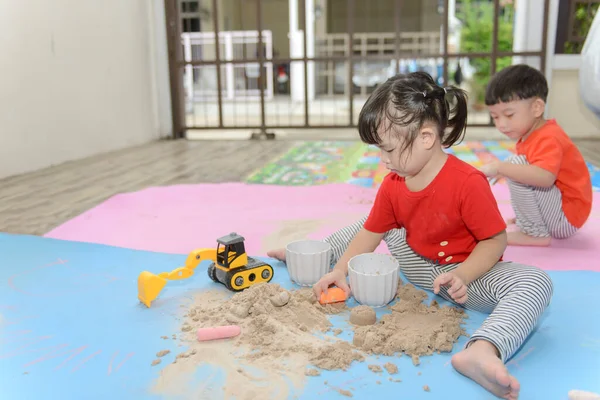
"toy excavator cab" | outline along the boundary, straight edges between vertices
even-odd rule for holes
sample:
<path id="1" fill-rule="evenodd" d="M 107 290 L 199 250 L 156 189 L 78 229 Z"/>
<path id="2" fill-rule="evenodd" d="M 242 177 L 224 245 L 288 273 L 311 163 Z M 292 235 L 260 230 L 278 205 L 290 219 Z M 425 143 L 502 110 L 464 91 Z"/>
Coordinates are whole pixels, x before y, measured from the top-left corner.
<path id="1" fill-rule="evenodd" d="M 218 246 L 217 247 L 217 256 L 216 263 L 224 268 L 231 269 L 241 266 L 246 265 L 248 261 L 244 244 L 244 238 L 234 232 L 230 234 L 217 239 Z"/>
<path id="2" fill-rule="evenodd" d="M 245 238 L 234 232 L 217 239 L 218 243 L 216 261 L 209 266 L 207 271 L 210 278 L 215 282 L 224 284 L 229 290 L 237 292 L 245 289 L 256 283 L 272 281 L 273 273 L 273 268 L 266 263 L 247 256 L 244 243 Z"/>

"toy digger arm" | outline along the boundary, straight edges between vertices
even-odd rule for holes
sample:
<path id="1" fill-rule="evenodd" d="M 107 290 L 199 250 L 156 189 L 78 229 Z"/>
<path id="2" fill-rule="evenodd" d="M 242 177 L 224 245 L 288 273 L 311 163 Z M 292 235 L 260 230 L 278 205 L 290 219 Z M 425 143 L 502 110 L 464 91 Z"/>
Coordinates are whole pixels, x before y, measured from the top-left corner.
<path id="1" fill-rule="evenodd" d="M 217 249 L 213 248 L 201 248 L 192 251 L 187 258 L 185 262 L 185 268 L 193 270 L 199 265 L 199 263 L 205 260 L 210 260 L 216 263 L 217 257 Z"/>
<path id="2" fill-rule="evenodd" d="M 216 249 L 205 248 L 203 249 L 197 249 L 191 252 L 187 258 L 184 267 L 179 267 L 175 269 L 170 272 L 163 272 L 157 275 L 165 279 L 172 280 L 177 280 L 186 279 L 192 276 L 196 267 L 197 267 L 200 262 L 208 259 L 214 261 L 216 260 Z"/>
<path id="3" fill-rule="evenodd" d="M 164 272 L 157 275 L 164 279 L 173 280 L 179 280 L 188 278 L 194 274 L 194 270 L 184 267 L 180 267 L 170 272 Z"/>
<path id="4" fill-rule="evenodd" d="M 206 248 L 201 249 L 197 249 L 191 252 L 186 259 L 184 267 L 179 267 L 169 272 L 163 272 L 157 275 L 168 280 L 177 280 L 186 279 L 192 276 L 196 267 L 198 266 L 201 261 L 208 260 L 216 261 L 217 251 L 216 249 Z"/>
<path id="5" fill-rule="evenodd" d="M 216 261 L 217 253 L 216 249 L 205 248 L 203 249 L 197 249 L 191 252 L 187 258 L 184 266 L 175 269 L 170 272 L 163 272 L 157 275 L 151 273 L 147 271 L 143 271 L 138 278 L 138 299 L 149 308 L 151 303 L 158 295 L 168 280 L 177 280 L 186 279 L 192 276 L 196 267 L 204 260 L 211 260 Z"/>

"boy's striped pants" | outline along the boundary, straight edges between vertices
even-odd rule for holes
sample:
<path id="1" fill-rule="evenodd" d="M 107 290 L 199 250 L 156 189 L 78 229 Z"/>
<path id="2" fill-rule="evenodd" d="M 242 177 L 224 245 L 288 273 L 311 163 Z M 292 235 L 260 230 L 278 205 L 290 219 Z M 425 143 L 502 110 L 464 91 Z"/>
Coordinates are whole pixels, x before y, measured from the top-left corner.
<path id="1" fill-rule="evenodd" d="M 507 179 L 510 190 L 512 207 L 515 213 L 517 227 L 524 233 L 530 236 L 537 237 L 551 237 L 559 239 L 563 239 L 571 236 L 576 233 L 578 229 L 570 224 L 565 215 L 562 208 L 562 195 L 556 184 L 548 188 L 535 187 L 523 184 Z M 508 158 L 506 161 L 513 164 L 528 165 L 529 164 L 525 156 L 515 155 Z"/>

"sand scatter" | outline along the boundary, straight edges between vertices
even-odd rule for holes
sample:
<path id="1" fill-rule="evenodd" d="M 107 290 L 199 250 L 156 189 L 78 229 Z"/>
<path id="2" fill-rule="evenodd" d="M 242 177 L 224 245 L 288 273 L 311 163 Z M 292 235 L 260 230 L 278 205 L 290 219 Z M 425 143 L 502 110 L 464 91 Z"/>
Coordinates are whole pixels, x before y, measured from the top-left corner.
<path id="1" fill-rule="evenodd" d="M 154 387 L 154 392 L 166 395 L 188 395 L 181 387 L 183 376 L 192 374 L 199 364 L 209 364 L 224 372 L 225 380 L 223 386 L 217 386 L 208 379 L 192 388 L 188 386 L 189 398 L 200 396 L 233 396 L 238 399 L 273 398 L 287 398 L 291 389 L 303 387 L 306 377 L 305 372 L 309 366 L 330 370 L 347 369 L 353 361 L 363 361 L 365 356 L 348 341 L 322 335 L 332 327 L 327 315 L 348 310 L 345 305 L 320 306 L 310 288 L 288 291 L 274 283 L 261 283 L 232 295 L 224 291 L 204 292 L 198 294 L 184 321 L 180 337 L 190 349 L 177 356 L 174 363 L 165 367 Z M 194 334 L 198 328 L 224 325 L 241 325 L 241 334 L 234 338 L 214 341 L 198 342 Z"/>
<path id="2" fill-rule="evenodd" d="M 378 365 L 369 365 L 368 368 L 373 372 L 378 373 L 382 372 L 382 367 Z"/>
<path id="3" fill-rule="evenodd" d="M 460 326 L 465 315 L 462 310 L 433 304 L 428 306 L 422 302 L 428 295 L 409 284 L 404 285 L 400 280 L 397 294 L 399 301 L 390 308 L 391 313 L 384 315 L 374 325 L 355 326 L 353 344 L 334 336 L 324 336 L 332 327 L 327 314 L 350 313 L 345 303 L 321 306 L 316 300 L 311 287 L 288 291 L 275 283 L 261 283 L 234 294 L 223 290 L 203 291 L 196 296 L 183 322 L 179 338 L 188 348 L 185 352 L 177 355 L 174 362 L 163 367 L 153 389 L 155 394 L 188 398 L 207 398 L 266 399 L 287 398 L 319 372 L 316 368 L 328 370 L 346 370 L 354 361 L 363 362 L 367 354 L 400 355 L 404 352 L 409 355 L 418 363 L 418 356 L 431 354 L 436 351 L 450 351 L 453 344 L 464 331 Z M 196 341 L 197 328 L 224 325 L 240 325 L 241 335 L 229 339 L 203 342 Z M 196 369 L 208 366 L 213 367 L 206 370 L 209 376 L 202 380 L 194 379 Z M 389 362 L 384 367 L 390 374 L 397 373 L 397 367 Z M 353 395 L 345 389 L 343 395 Z M 342 332 L 334 330 L 335 335 Z"/>
<path id="4" fill-rule="evenodd" d="M 170 350 L 162 350 L 155 355 L 158 357 L 162 357 L 170 353 Z"/>
<path id="5" fill-rule="evenodd" d="M 384 367 L 387 371 L 390 374 L 394 374 L 398 373 L 398 367 L 394 364 L 389 362 L 385 364 Z"/>

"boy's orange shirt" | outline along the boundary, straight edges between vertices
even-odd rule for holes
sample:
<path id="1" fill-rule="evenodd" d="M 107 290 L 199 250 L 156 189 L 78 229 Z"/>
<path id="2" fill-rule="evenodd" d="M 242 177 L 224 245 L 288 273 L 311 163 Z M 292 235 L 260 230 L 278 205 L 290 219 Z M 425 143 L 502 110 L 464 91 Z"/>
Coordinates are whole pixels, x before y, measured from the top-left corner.
<path id="1" fill-rule="evenodd" d="M 590 215 L 592 203 L 592 187 L 590 174 L 584 159 L 579 150 L 555 120 L 551 118 L 543 126 L 533 132 L 524 140 L 520 139 L 516 145 L 517 154 L 525 156 L 530 165 L 534 165 L 550 172 L 556 176 L 555 184 L 562 193 L 562 209 L 569 222 L 576 228 L 580 228 Z"/>

